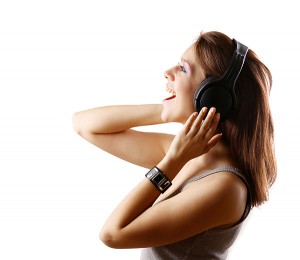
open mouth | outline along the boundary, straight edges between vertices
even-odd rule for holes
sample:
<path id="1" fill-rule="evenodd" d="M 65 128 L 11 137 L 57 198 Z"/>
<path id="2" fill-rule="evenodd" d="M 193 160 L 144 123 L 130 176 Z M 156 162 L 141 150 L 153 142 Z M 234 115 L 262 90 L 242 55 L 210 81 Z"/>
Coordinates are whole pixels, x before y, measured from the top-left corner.
<path id="1" fill-rule="evenodd" d="M 166 91 L 172 95 L 170 96 L 169 97 L 164 99 L 164 101 L 166 101 L 176 98 L 176 92 L 171 88 L 167 86 L 166 87 Z"/>
<path id="2" fill-rule="evenodd" d="M 169 97 L 164 99 L 164 101 L 170 100 L 176 97 L 176 95 L 173 95 Z"/>

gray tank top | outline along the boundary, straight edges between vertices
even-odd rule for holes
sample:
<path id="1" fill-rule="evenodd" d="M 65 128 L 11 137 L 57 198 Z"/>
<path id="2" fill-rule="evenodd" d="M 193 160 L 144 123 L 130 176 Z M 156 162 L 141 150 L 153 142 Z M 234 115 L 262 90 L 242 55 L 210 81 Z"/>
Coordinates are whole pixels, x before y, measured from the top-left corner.
<path id="1" fill-rule="evenodd" d="M 141 260 L 193 260 L 197 259 L 214 260 L 221 260 L 226 259 L 229 249 L 233 244 L 239 233 L 243 223 L 250 211 L 250 202 L 249 185 L 242 173 L 238 169 L 231 166 L 223 166 L 204 173 L 198 176 L 188 179 L 183 185 L 165 199 L 172 197 L 181 192 L 186 185 L 190 183 L 206 177 L 212 174 L 223 171 L 232 172 L 241 178 L 245 183 L 248 189 L 248 198 L 245 210 L 242 219 L 236 224 L 228 228 L 213 228 L 189 238 L 172 244 L 158 247 L 144 248 L 141 252 Z"/>

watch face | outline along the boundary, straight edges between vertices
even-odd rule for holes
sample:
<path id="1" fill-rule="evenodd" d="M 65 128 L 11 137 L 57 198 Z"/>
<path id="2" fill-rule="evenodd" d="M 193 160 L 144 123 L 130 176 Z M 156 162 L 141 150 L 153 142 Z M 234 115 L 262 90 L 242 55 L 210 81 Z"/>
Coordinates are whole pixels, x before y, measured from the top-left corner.
<path id="1" fill-rule="evenodd" d="M 154 178 L 152 179 L 157 183 L 159 183 L 163 178 L 164 177 L 160 174 L 159 174 Z"/>

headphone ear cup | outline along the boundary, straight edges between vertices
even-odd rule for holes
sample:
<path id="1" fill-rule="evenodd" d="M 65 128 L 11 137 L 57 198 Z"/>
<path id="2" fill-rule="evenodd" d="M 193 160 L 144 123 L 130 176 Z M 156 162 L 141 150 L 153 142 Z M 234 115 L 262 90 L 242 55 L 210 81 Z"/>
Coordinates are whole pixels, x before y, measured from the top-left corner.
<path id="1" fill-rule="evenodd" d="M 233 100 L 232 95 L 229 90 L 225 88 L 224 83 L 217 77 L 210 77 L 201 82 L 195 93 L 194 98 L 194 107 L 198 113 L 204 107 L 210 108 L 215 107 L 217 112 L 220 113 L 220 121 L 222 121 L 228 117 L 232 111 L 233 105 Z"/>
<path id="2" fill-rule="evenodd" d="M 215 77 L 209 77 L 205 79 L 199 84 L 199 85 L 196 90 L 194 96 L 194 107 L 195 109 L 199 114 L 200 110 L 204 107 L 201 104 L 201 98 L 203 94 L 209 86 L 213 84 L 219 78 Z"/>
<path id="3" fill-rule="evenodd" d="M 201 97 L 200 102 L 200 106 L 203 107 L 208 107 L 206 108 L 215 107 L 218 114 L 219 112 L 221 117 L 219 121 L 222 121 L 227 118 L 230 113 L 232 112 L 232 108 L 233 102 L 231 93 L 225 88 L 219 85 L 214 85 L 210 87 L 206 89 L 206 90 Z"/>

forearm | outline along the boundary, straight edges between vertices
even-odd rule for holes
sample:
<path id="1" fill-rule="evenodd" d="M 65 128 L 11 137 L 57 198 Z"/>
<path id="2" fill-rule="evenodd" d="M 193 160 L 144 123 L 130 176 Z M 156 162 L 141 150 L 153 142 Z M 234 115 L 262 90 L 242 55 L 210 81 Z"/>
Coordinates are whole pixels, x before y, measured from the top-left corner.
<path id="1" fill-rule="evenodd" d="M 123 200 L 113 212 L 108 219 L 104 225 L 101 231 L 100 235 L 100 239 L 106 244 L 115 243 L 113 240 L 123 239 L 122 237 L 126 231 L 135 220 L 139 216 L 150 207 L 152 206 L 157 199 L 161 193 L 147 178 L 144 178 Z M 183 163 L 173 162 L 165 157 L 157 166 L 160 170 L 164 172 L 168 178 L 172 181 L 177 174 L 181 169 L 183 167 Z"/>
<path id="2" fill-rule="evenodd" d="M 137 244 L 145 246 L 145 243 L 140 244 L 138 239 L 142 236 L 141 232 L 148 234 L 155 235 L 150 231 L 154 228 L 158 228 L 155 230 L 161 230 L 164 226 L 159 227 L 160 223 L 156 217 L 160 211 L 163 211 L 161 205 L 168 205 L 167 201 L 163 202 L 157 206 L 151 207 L 160 195 L 159 190 L 154 186 L 150 180 L 144 178 L 135 189 L 131 191 L 113 212 L 105 224 L 100 235 L 100 239 L 109 246 L 119 248 L 132 246 Z M 173 140 L 166 155 L 156 166 L 172 181 L 185 164 L 189 161 L 202 155 L 207 152 L 219 141 L 222 135 L 214 134 L 220 117 L 217 113 L 215 117 L 215 109 L 212 109 L 204 121 L 203 118 L 206 114 L 205 109 L 198 115 L 194 112 L 186 122 L 184 126 L 179 132 Z M 153 226 L 150 225 L 156 220 Z M 169 220 L 165 219 L 165 223 Z M 134 242 L 133 237 L 136 239 Z"/>
<path id="3" fill-rule="evenodd" d="M 128 105 L 110 106 L 95 108 L 75 113 L 73 119 L 74 128 L 79 132 L 84 131 L 88 131 L 93 134 L 102 133 L 113 133 L 123 131 L 132 127 L 148 125 L 159 124 L 163 123 L 161 118 L 162 106 L 161 104 L 148 104 L 146 105 Z"/>

